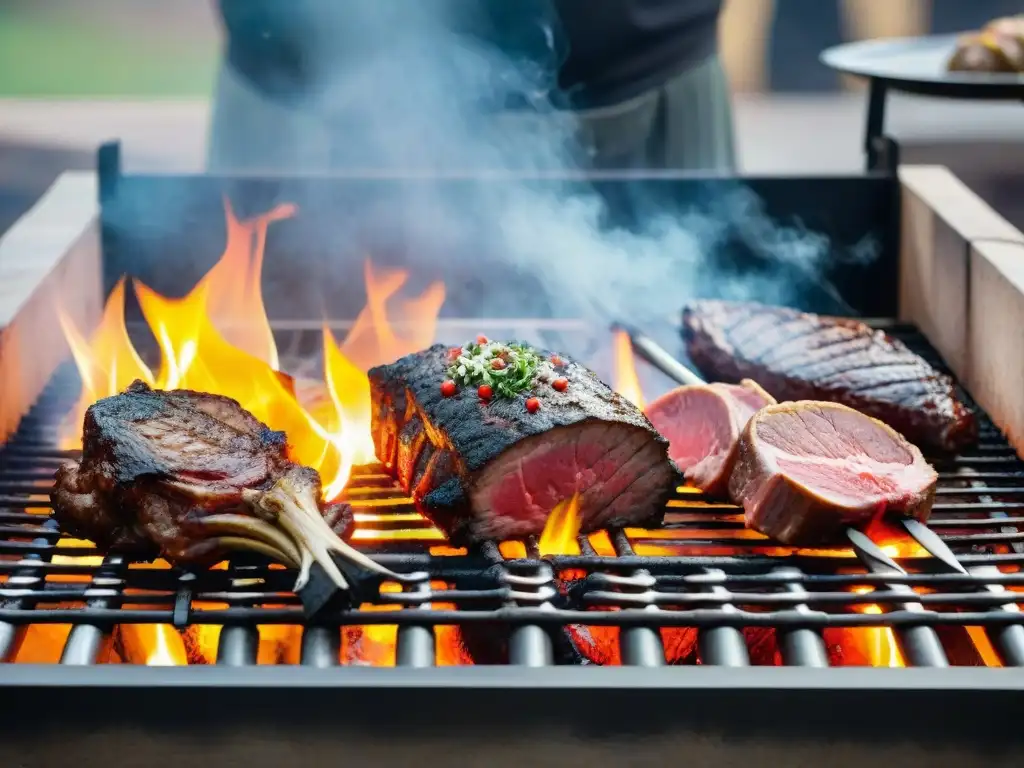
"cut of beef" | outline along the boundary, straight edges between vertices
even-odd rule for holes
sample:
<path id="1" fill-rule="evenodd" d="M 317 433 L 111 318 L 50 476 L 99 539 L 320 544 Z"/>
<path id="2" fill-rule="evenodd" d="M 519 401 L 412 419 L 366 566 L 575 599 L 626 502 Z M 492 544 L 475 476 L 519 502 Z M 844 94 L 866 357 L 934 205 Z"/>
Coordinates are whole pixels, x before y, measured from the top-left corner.
<path id="1" fill-rule="evenodd" d="M 952 380 L 936 371 L 899 341 L 856 320 L 821 317 L 786 308 L 722 301 L 699 301 L 684 310 L 683 331 L 690 358 L 708 378 L 730 382 L 753 378 L 780 401 L 810 399 L 843 403 L 883 421 L 922 447 L 947 451 L 961 448 L 976 441 L 977 429 L 973 413 L 958 398 Z"/>
<path id="2" fill-rule="evenodd" d="M 550 512 L 561 502 L 579 493 L 581 531 L 586 532 L 604 527 L 660 521 L 665 503 L 682 477 L 667 455 L 668 445 L 639 410 L 600 381 L 594 373 L 579 364 L 534 350 L 546 362 L 521 393 L 483 397 L 475 386 L 446 387 L 452 350 L 437 345 L 369 371 L 372 401 L 372 431 L 378 458 L 417 502 L 418 508 L 456 541 L 512 538 L 541 533 Z"/>
<path id="3" fill-rule="evenodd" d="M 160 555 L 175 563 L 211 564 L 239 549 L 258 552 L 301 570 L 297 588 L 304 584 L 313 561 L 319 562 L 338 587 L 347 588 L 347 582 L 329 553 L 333 552 L 363 567 L 386 574 L 390 573 L 339 539 L 352 520 L 347 505 L 322 505 L 320 475 L 287 459 L 285 434 L 270 429 L 230 398 L 192 391 L 155 391 L 142 382 L 135 382 L 124 393 L 97 401 L 85 412 L 82 461 L 67 463 L 59 469 L 51 496 L 56 519 L 67 533 L 93 541 L 102 551 L 144 556 Z"/>
<path id="4" fill-rule="evenodd" d="M 784 544 L 796 546 L 819 546 L 841 542 L 848 526 L 862 527 L 888 511 L 924 520 L 930 515 L 938 476 L 918 449 L 885 424 L 840 404 L 805 401 L 767 406 L 750 419 L 739 441 L 737 462 L 728 486 L 731 497 L 744 508 L 746 524 Z"/>
<path id="5" fill-rule="evenodd" d="M 745 379 L 740 385 L 722 384 L 693 385 L 678 387 L 648 404 L 645 412 L 653 425 L 669 442 L 669 456 L 683 470 L 688 481 L 710 495 L 724 495 L 736 456 L 736 447 L 740 434 L 752 415 L 763 406 L 776 403 L 774 399 L 756 383 Z"/>

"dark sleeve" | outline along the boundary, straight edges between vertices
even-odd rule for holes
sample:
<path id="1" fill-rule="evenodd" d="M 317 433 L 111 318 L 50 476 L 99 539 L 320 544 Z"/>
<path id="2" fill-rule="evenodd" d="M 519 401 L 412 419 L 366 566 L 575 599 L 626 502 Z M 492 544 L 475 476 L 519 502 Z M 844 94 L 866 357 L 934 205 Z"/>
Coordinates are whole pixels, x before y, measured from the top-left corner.
<path id="1" fill-rule="evenodd" d="M 348 58 L 358 59 L 360 50 L 380 44 L 399 44 L 405 34 L 415 37 L 424 22 L 428 29 L 435 21 L 443 28 L 494 48 L 508 58 L 507 63 L 529 79 L 531 87 L 546 89 L 556 82 L 558 68 L 565 55 L 564 37 L 553 0 L 217 0 L 227 37 L 228 58 L 235 69 L 260 88 L 284 96 L 314 83 L 318 77 Z M 406 4 L 428 3 L 410 11 Z"/>
<path id="2" fill-rule="evenodd" d="M 228 61 L 237 72 L 262 90 L 279 96 L 300 90 L 309 77 L 308 66 L 309 57 L 305 48 L 310 41 L 315 20 L 302 0 L 217 0 L 226 40 L 226 54 Z"/>

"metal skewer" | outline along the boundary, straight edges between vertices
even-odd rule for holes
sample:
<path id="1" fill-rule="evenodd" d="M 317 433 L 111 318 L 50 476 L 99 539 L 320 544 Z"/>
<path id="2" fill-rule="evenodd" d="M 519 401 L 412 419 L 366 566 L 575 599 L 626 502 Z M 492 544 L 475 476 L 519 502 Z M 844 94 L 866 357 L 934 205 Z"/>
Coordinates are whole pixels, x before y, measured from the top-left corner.
<path id="1" fill-rule="evenodd" d="M 612 330 L 619 330 L 627 334 L 634 349 L 639 356 L 680 384 L 685 386 L 706 384 L 702 378 L 678 361 L 667 351 L 653 340 L 643 334 L 636 329 L 621 323 L 615 322 Z"/>
<path id="2" fill-rule="evenodd" d="M 620 330 L 626 333 L 636 353 L 643 359 L 680 384 L 687 386 L 708 383 L 676 359 L 655 341 L 638 330 L 616 320 L 612 325 L 613 330 Z M 951 549 L 930 529 L 918 520 L 902 516 L 894 516 L 910 537 L 931 555 L 955 571 L 967 574 L 966 568 L 960 563 Z M 882 549 L 863 533 L 853 528 L 846 528 L 846 534 L 852 545 L 865 556 L 891 569 L 902 570 Z"/>

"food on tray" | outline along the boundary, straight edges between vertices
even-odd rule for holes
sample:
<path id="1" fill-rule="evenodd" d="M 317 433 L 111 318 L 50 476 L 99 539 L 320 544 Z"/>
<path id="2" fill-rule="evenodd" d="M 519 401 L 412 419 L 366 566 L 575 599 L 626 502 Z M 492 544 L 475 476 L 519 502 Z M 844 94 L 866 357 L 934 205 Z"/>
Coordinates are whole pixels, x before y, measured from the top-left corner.
<path id="1" fill-rule="evenodd" d="M 155 391 L 139 380 L 121 394 L 97 401 L 86 412 L 83 430 L 83 454 L 80 462 L 70 462 L 59 468 L 51 497 L 57 521 L 67 533 L 93 541 L 100 550 L 150 556 L 159 554 L 176 564 L 211 564 L 239 549 L 257 552 L 300 570 L 296 590 L 306 583 L 312 562 L 319 563 L 338 588 L 347 589 L 347 581 L 330 553 L 370 570 L 386 574 L 391 573 L 343 542 L 339 536 L 352 521 L 345 505 L 322 505 L 319 474 L 286 458 L 286 436 L 267 427 L 230 398 L 191 391 Z"/>
<path id="2" fill-rule="evenodd" d="M 754 381 L 744 380 L 738 385 L 713 383 L 678 387 L 650 403 L 644 411 L 652 424 L 669 442 L 669 456 L 684 472 L 686 480 L 710 495 L 724 495 L 735 460 L 739 436 L 754 413 L 763 407 L 777 402 Z"/>
<path id="3" fill-rule="evenodd" d="M 753 379 L 778 400 L 822 400 L 842 403 L 881 420 L 921 447 L 949 451 L 974 443 L 978 429 L 972 411 L 958 399 L 952 379 L 941 374 L 899 341 L 856 320 L 818 316 L 789 309 L 758 304 L 709 300 L 696 302 L 684 310 L 683 331 L 690 359 L 710 378 L 728 382 Z"/>
<path id="4" fill-rule="evenodd" d="M 454 348 L 438 345 L 371 370 L 372 432 L 378 457 L 416 501 L 419 509 L 455 540 L 506 539 L 541 533 L 548 516 L 559 503 L 578 495 L 581 532 L 619 525 L 659 522 L 667 499 L 682 478 L 668 455 L 668 443 L 637 408 L 603 384 L 593 372 L 573 361 L 523 344 L 494 342 L 479 336 L 474 342 Z"/>
<path id="5" fill-rule="evenodd" d="M 993 73 L 1017 73 L 1024 72 L 1024 15 L 997 19 L 991 22 L 982 30 L 965 34 L 957 41 L 956 48 L 948 64 L 949 71 Z"/>
<path id="6" fill-rule="evenodd" d="M 917 448 L 888 426 L 841 404 L 805 401 L 766 406 L 751 418 L 739 439 L 736 464 L 728 485 L 730 496 L 744 507 L 746 525 L 786 545 L 815 546 L 842 541 L 847 526 L 862 527 L 884 513 L 898 513 L 924 521 L 930 516 L 938 476 Z"/>

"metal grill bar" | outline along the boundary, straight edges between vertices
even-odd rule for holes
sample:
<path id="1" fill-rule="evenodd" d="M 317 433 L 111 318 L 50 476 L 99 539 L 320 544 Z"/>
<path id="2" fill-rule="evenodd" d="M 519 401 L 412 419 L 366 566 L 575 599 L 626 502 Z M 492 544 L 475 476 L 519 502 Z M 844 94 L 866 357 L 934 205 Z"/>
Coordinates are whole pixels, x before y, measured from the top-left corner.
<path id="1" fill-rule="evenodd" d="M 300 662 L 303 666 L 322 668 L 337 666 L 341 647 L 339 629 L 321 626 L 311 626 L 305 628 L 302 635 Z"/>
<path id="2" fill-rule="evenodd" d="M 41 555 L 33 553 L 28 555 L 18 563 L 22 568 L 15 570 L 6 582 L 6 586 L 15 590 L 24 590 L 29 591 L 41 584 L 44 577 L 36 565 L 42 562 Z M 9 661 L 16 650 L 21 629 L 18 624 L 10 622 L 0 622 L 0 663 Z M 29 608 L 31 604 L 28 599 L 14 596 L 0 603 L 6 609 L 23 610 Z M 37 547 L 47 547 L 50 542 L 50 535 L 35 538 L 31 543 Z M 56 521 L 48 520 L 41 526 L 49 534 L 57 531 Z"/>
<path id="3" fill-rule="evenodd" d="M 702 629 L 698 632 L 698 645 L 701 659 L 705 664 L 729 667 L 740 667 L 749 666 L 750 660 L 746 644 L 740 631 L 733 626 L 717 626 L 712 628 Z M 712 582 L 725 575 L 719 569 L 708 569 L 704 572 L 710 579 L 708 584 L 702 589 L 712 595 L 726 595 L 727 591 L 724 586 Z M 723 620 L 738 611 L 731 603 L 724 603 L 721 610 Z"/>
<path id="4" fill-rule="evenodd" d="M 664 665 L 666 660 L 664 646 L 659 633 L 653 626 L 623 627 L 620 638 L 622 663 L 631 666 L 655 667 Z M 652 576 L 645 570 L 637 569 L 626 579 L 619 580 L 620 586 L 637 595 L 639 600 L 648 604 L 644 610 L 652 614 L 652 625 L 657 626 L 659 611 L 657 605 L 651 601 L 651 590 L 656 583 Z M 629 557 L 635 554 L 629 539 L 620 530 L 612 536 L 612 541 L 617 557 Z"/>
<path id="5" fill-rule="evenodd" d="M 829 666 L 824 640 L 820 632 L 805 628 L 779 630 L 779 642 L 784 662 L 792 666 L 825 667 Z M 784 589 L 793 596 L 804 597 L 805 593 L 799 584 L 800 572 L 794 569 L 780 568 L 774 572 L 781 577 L 794 580 L 785 582 Z M 798 603 L 793 609 L 799 613 L 809 613 L 811 609 L 804 603 Z"/>
<path id="6" fill-rule="evenodd" d="M 73 665 L 91 665 L 97 662 L 104 640 L 109 637 L 109 624 L 97 623 L 76 623 L 71 629 L 60 660 L 60 664 Z M 87 599 L 86 608 L 98 611 L 115 610 L 119 607 L 120 589 L 124 585 L 120 575 L 126 564 L 124 559 L 118 555 L 106 558 L 85 594 Z"/>
<path id="7" fill-rule="evenodd" d="M 432 628 L 419 625 L 402 626 L 397 630 L 396 649 L 396 664 L 399 666 L 416 667 L 420 668 L 434 666 L 436 662 L 435 636 Z M 406 588 L 410 591 L 420 595 L 429 595 L 431 591 L 429 582 L 424 581 Z M 431 607 L 429 603 L 424 603 L 409 610 L 430 612 Z"/>
<path id="8" fill-rule="evenodd" d="M 259 645 L 259 633 L 257 628 L 253 626 L 225 626 L 221 631 L 219 639 L 217 655 L 217 664 L 234 667 L 250 666 L 256 664 Z"/>
<path id="9" fill-rule="evenodd" d="M 998 654 L 1002 663 L 1007 666 L 1024 666 L 1024 626 L 1017 624 L 1003 627 L 985 628 L 986 635 Z M 970 571 L 973 575 L 990 577 L 999 572 L 995 566 L 977 566 Z M 982 586 L 985 591 L 995 594 L 1005 594 L 1005 586 L 989 583 Z M 1012 614 L 1020 613 L 1018 606 L 1012 603 L 1001 606 L 996 609 Z M 1013 528 L 1003 525 L 1000 530 L 1001 533 L 1012 537 L 1015 532 Z M 1011 545 L 1019 553 L 1024 545 L 1013 537 Z M 976 477 L 969 484 L 975 488 L 985 488 Z M 997 511 L 994 516 L 1000 518 L 1008 518 L 1005 512 Z M 991 494 L 985 493 L 979 497 L 987 501 L 991 501 Z M 1006 519 L 1000 522 L 1007 523 Z"/>
<path id="10" fill-rule="evenodd" d="M 564 662 L 561 648 L 572 627 L 618 627 L 618 649 L 622 665 L 649 667 L 694 661 L 667 657 L 664 630 L 694 632 L 700 664 L 741 668 L 754 663 L 744 631 L 773 628 L 783 665 L 819 668 L 830 664 L 824 629 L 891 627 L 909 666 L 941 666 L 956 662 L 943 647 L 937 627 L 981 626 L 1005 666 L 1024 666 L 1024 627 L 1018 605 L 1024 601 L 1024 531 L 1024 465 L 993 427 L 985 423 L 977 449 L 939 462 L 939 499 L 929 525 L 969 573 L 954 572 L 934 557 L 895 556 L 899 570 L 878 569 L 860 552 L 801 551 L 781 548 L 745 530 L 740 509 L 684 493 L 672 500 L 662 529 L 609 531 L 613 553 L 598 552 L 586 536 L 579 537 L 580 555 L 539 556 L 536 540 L 522 543 L 526 555 L 506 559 L 493 542 L 463 553 L 433 554 L 423 539 L 403 540 L 396 531 L 430 529 L 407 502 L 378 505 L 401 496 L 378 468 L 365 468 L 354 477 L 349 498 L 359 517 L 360 545 L 394 571 L 427 573 L 430 579 L 378 597 L 374 610 L 329 611 L 301 633 L 300 665 L 322 668 L 341 664 L 341 626 L 395 625 L 394 659 L 398 666 L 425 667 L 438 664 L 436 625 L 479 626 L 504 635 L 510 663 L 539 668 Z M 58 464 L 76 454 L 54 449 L 57 421 L 69 402 L 74 380 L 59 376 L 0 457 L 0 659 L 13 659 L 26 625 L 73 624 L 60 660 L 66 665 L 95 664 L 118 624 L 220 625 L 215 661 L 222 666 L 249 666 L 261 659 L 259 625 L 304 625 L 302 607 L 290 590 L 295 575 L 256 564 L 192 573 L 151 568 L 137 569 L 115 557 L 94 565 L 95 548 L 65 546 L 47 513 L 47 484 Z M 863 614 L 867 605 L 878 605 L 882 614 Z M 281 349 L 300 349 L 294 338 Z M 562 590 L 571 572 L 573 588 Z"/>

